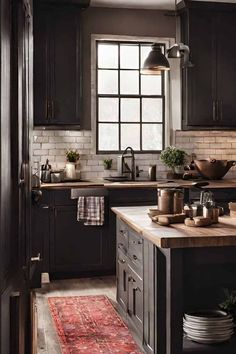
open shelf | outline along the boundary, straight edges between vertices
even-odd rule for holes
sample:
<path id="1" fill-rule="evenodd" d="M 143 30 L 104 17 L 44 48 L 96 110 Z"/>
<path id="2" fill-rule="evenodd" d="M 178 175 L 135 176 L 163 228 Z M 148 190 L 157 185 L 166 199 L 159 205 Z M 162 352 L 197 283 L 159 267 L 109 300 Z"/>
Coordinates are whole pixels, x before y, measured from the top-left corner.
<path id="1" fill-rule="evenodd" d="M 230 340 L 230 341 L 224 343 L 212 345 L 208 345 L 196 343 L 185 338 L 183 340 L 183 354 L 232 354 L 236 353 L 236 334 L 234 334 Z"/>

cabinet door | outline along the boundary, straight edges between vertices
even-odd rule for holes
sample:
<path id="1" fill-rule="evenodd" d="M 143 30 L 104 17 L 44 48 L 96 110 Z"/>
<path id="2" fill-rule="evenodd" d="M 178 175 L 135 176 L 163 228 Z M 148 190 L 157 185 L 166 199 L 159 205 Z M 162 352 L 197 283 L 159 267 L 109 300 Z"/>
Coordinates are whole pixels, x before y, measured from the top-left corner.
<path id="1" fill-rule="evenodd" d="M 221 126 L 236 126 L 236 103 L 235 99 L 236 81 L 236 69 L 235 60 L 236 50 L 234 45 L 236 34 L 236 16 L 235 12 L 219 13 L 216 19 L 217 23 L 217 71 L 218 93 L 218 100 L 217 104 L 218 114 L 218 124 Z"/>
<path id="2" fill-rule="evenodd" d="M 45 125 L 49 124 L 50 113 L 49 111 L 50 107 L 49 106 L 51 98 L 50 97 L 49 65 L 50 61 L 49 56 L 49 23 L 48 19 L 49 13 L 45 7 L 36 5 L 34 11 L 34 125 Z"/>
<path id="3" fill-rule="evenodd" d="M 80 97 L 81 93 L 80 86 L 80 38 L 79 21 L 80 11 L 78 7 L 70 5 L 65 6 L 61 5 L 47 5 L 41 4 L 35 7 L 34 42 L 34 125 L 68 125 L 79 126 Z"/>
<path id="4" fill-rule="evenodd" d="M 139 334 L 140 337 L 142 337 L 143 331 L 143 283 L 141 278 L 129 267 L 128 274 L 128 314 L 129 318 L 134 326 L 137 330 Z"/>
<path id="5" fill-rule="evenodd" d="M 216 84 L 215 71 L 215 33 L 214 16 L 207 10 L 195 10 L 189 10 L 189 16 L 183 17 L 183 21 L 187 21 L 184 27 L 184 31 L 188 32 L 188 36 L 185 35 L 186 39 L 191 51 L 191 59 L 194 65 L 194 67 L 183 70 L 183 118 L 184 126 L 209 126 L 216 125 L 216 93 L 215 88 Z"/>
<path id="6" fill-rule="evenodd" d="M 79 60 L 80 54 L 80 42 L 79 19 L 79 10 L 75 7 L 60 6 L 53 8 L 53 15 L 50 21 L 52 35 L 51 52 L 52 50 L 51 73 L 52 94 L 51 109 L 52 116 L 51 120 L 53 124 L 77 125 L 79 124 L 80 94 L 80 64 Z"/>
<path id="7" fill-rule="evenodd" d="M 127 259 L 123 252 L 122 251 L 118 249 L 117 260 L 117 301 L 124 310 L 126 313 L 127 311 L 127 296 L 128 292 L 127 291 L 128 273 Z"/>
<path id="8" fill-rule="evenodd" d="M 50 272 L 91 272 L 101 270 L 106 267 L 104 260 L 105 256 L 108 252 L 107 242 L 109 237 L 104 226 L 86 226 L 81 222 L 77 222 L 77 210 L 76 206 L 58 206 L 54 208 L 50 233 Z"/>

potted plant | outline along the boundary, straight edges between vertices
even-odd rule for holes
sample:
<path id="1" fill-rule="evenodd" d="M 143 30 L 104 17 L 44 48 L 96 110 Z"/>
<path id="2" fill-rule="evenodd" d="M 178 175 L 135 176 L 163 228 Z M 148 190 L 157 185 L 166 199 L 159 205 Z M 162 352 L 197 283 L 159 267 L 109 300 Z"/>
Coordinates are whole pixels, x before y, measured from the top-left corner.
<path id="1" fill-rule="evenodd" d="M 224 300 L 223 302 L 219 304 L 220 309 L 226 312 L 232 316 L 235 322 L 236 320 L 236 291 L 234 290 L 227 289 L 223 289 L 224 293 Z"/>
<path id="2" fill-rule="evenodd" d="M 76 179 L 76 164 L 79 159 L 80 155 L 76 150 L 67 150 L 66 154 L 66 158 L 67 162 L 65 167 L 65 171 L 66 179 Z"/>
<path id="3" fill-rule="evenodd" d="M 171 168 L 173 175 L 174 173 L 179 174 L 183 173 L 183 167 L 186 160 L 186 152 L 173 146 L 170 146 L 163 150 L 160 155 L 160 159 L 164 164 L 170 168 Z"/>
<path id="4" fill-rule="evenodd" d="M 112 166 L 113 159 L 104 159 L 103 161 L 104 169 L 106 170 L 110 170 Z"/>

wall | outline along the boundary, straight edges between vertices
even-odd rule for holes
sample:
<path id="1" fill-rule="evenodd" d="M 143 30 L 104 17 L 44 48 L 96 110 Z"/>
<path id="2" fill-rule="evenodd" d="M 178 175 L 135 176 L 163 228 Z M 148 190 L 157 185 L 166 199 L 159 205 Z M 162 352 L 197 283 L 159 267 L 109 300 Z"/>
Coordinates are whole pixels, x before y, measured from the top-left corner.
<path id="1" fill-rule="evenodd" d="M 113 170 L 109 171 L 108 175 L 117 175 L 116 168 L 116 163 L 117 155 L 96 155 L 92 153 L 91 131 L 49 131 L 35 130 L 33 138 L 33 161 L 41 164 L 45 163 L 47 158 L 54 169 L 64 169 L 66 160 L 65 155 L 67 149 L 77 149 L 80 153 L 80 159 L 78 164 L 78 168 L 81 172 L 81 179 L 101 178 L 107 176 L 107 171 L 104 171 L 103 163 L 103 159 L 112 158 L 113 160 Z M 141 169 L 145 171 L 140 174 L 141 179 L 147 177 L 147 173 L 149 165 L 156 164 L 157 166 L 157 178 L 166 177 L 166 169 L 159 160 L 158 154 L 136 154 L 136 164 Z"/>
<path id="2" fill-rule="evenodd" d="M 176 131 L 175 140 L 175 145 L 185 150 L 189 154 L 196 154 L 197 159 L 202 159 L 213 158 L 225 160 L 232 160 L 236 159 L 236 131 Z M 236 167 L 232 167 L 227 174 L 225 178 L 236 178 Z"/>

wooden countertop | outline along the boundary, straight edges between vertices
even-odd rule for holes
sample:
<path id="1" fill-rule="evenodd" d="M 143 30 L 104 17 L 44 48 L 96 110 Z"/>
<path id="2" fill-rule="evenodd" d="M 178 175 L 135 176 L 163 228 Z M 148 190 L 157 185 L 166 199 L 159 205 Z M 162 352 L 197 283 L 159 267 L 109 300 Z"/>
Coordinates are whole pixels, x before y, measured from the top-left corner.
<path id="1" fill-rule="evenodd" d="M 218 218 L 220 222 L 207 227 L 188 227 L 183 224 L 173 224 L 169 226 L 161 226 L 151 221 L 147 214 L 149 207 L 145 206 L 137 207 L 115 207 L 111 209 L 116 215 L 144 237 L 160 248 L 179 248 L 202 247 L 234 246 L 236 246 L 236 218 L 231 218 L 227 216 Z"/>
<path id="2" fill-rule="evenodd" d="M 166 187 L 175 188 L 179 187 L 186 188 L 191 188 L 193 181 L 177 180 L 173 180 L 173 182 L 167 182 L 167 180 L 149 181 L 139 181 L 113 182 L 109 182 L 102 179 L 95 180 L 72 182 L 66 181 L 68 182 L 54 183 L 42 183 L 40 189 L 64 189 L 79 188 L 100 187 L 104 187 L 109 189 L 122 188 L 122 189 L 129 188 L 168 188 Z M 210 185 L 204 188 L 236 188 L 236 180 L 230 179 L 221 179 L 223 180 L 212 181 L 208 181 Z"/>

